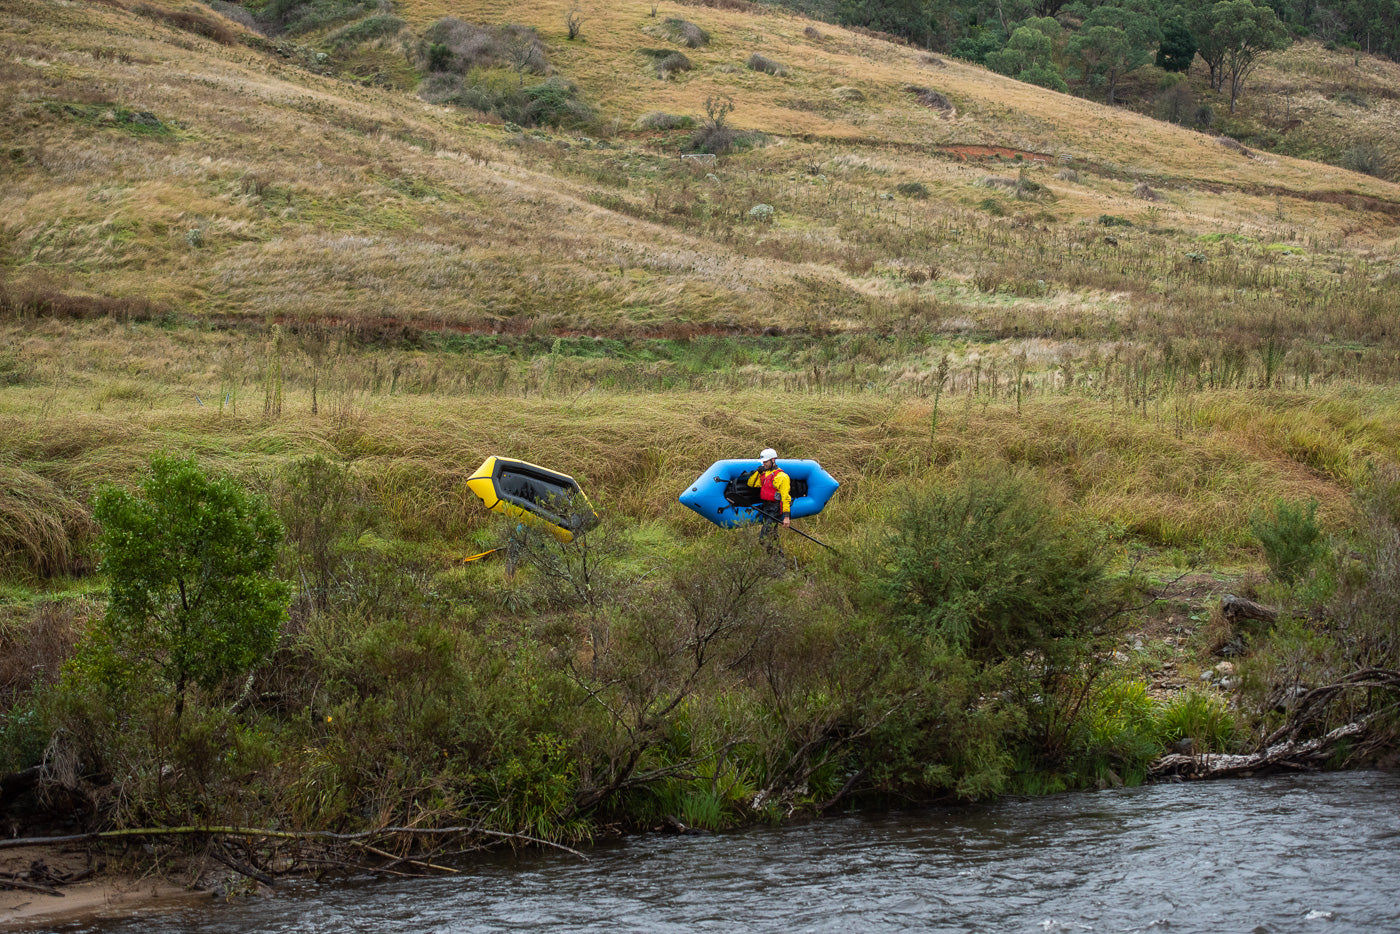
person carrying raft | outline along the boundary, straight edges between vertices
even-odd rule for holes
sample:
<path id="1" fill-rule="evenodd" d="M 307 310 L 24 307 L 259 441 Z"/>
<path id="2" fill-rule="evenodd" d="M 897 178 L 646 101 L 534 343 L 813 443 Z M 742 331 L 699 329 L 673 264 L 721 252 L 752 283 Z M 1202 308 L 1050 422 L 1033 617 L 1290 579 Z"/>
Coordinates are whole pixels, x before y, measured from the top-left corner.
<path id="1" fill-rule="evenodd" d="M 761 467 L 748 476 L 747 486 L 759 488 L 760 502 L 754 507 L 767 517 L 760 533 L 760 540 L 769 551 L 782 551 L 777 539 L 779 523 L 784 527 L 790 527 L 791 521 L 790 515 L 792 506 L 791 483 L 789 475 L 776 465 L 777 453 L 773 448 L 765 448 L 760 454 Z"/>

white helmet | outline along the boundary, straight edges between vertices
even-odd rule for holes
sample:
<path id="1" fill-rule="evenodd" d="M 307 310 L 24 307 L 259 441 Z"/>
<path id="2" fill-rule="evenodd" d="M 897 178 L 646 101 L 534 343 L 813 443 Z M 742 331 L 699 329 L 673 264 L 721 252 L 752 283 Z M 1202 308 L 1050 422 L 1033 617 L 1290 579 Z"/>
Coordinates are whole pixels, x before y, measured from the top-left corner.
<path id="1" fill-rule="evenodd" d="M 771 459 L 777 459 L 777 452 L 771 448 L 766 448 L 759 454 L 759 459 L 765 462 Z"/>

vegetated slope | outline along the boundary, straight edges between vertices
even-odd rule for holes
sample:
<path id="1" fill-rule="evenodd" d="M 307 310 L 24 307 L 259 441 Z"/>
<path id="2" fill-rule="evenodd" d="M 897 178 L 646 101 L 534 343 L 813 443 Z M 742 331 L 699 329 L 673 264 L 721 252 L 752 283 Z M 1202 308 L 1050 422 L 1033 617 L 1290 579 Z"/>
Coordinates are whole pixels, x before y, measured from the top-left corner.
<path id="1" fill-rule="evenodd" d="M 1159 318 L 1189 317 L 1201 302 L 1176 296 L 1191 281 L 1337 291 L 1373 286 L 1400 227 L 1400 186 L 1325 166 L 1250 153 L 1175 126 L 1018 83 L 973 67 L 796 17 L 662 3 L 590 7 L 577 40 L 565 38 L 566 0 L 531 5 L 401 3 L 407 33 L 377 43 L 381 58 L 402 57 L 427 26 L 448 14 L 490 25 L 522 20 L 542 37 L 553 71 L 577 85 L 597 116 L 593 125 L 562 131 L 519 131 L 481 113 L 431 105 L 411 94 L 321 74 L 313 35 L 289 58 L 204 6 L 163 1 L 143 4 L 8 4 L 4 24 L 7 171 L 0 192 L 3 263 L 11 305 L 75 309 L 72 295 L 111 298 L 178 313 L 354 321 L 367 328 L 559 329 L 622 334 L 774 328 L 823 332 L 888 326 L 913 314 L 933 329 L 1108 336 L 1126 326 L 1120 292 L 1133 287 Z M 766 134 L 753 148 L 704 167 L 680 158 L 689 131 L 632 131 L 636 119 L 652 110 L 703 118 L 707 99 L 732 99 L 731 126 Z M 668 45 L 667 19 L 685 19 L 709 34 L 708 44 L 685 51 L 694 68 L 663 81 L 641 50 Z M 786 76 L 744 67 L 752 52 L 785 66 Z M 991 167 L 963 156 L 999 151 L 1015 164 Z M 1100 219 L 1128 225 L 1104 243 Z M 1251 284 L 1235 282 L 1239 268 L 1253 269 Z M 987 296 L 1007 296 L 989 316 Z"/>
<path id="2" fill-rule="evenodd" d="M 1316 43 L 1298 43 L 1286 54 L 1265 56 L 1251 82 L 1253 88 L 1230 131 L 1244 140 L 1283 153 L 1325 161 L 1393 180 L 1400 179 L 1400 63 L 1341 49 L 1331 50 Z"/>

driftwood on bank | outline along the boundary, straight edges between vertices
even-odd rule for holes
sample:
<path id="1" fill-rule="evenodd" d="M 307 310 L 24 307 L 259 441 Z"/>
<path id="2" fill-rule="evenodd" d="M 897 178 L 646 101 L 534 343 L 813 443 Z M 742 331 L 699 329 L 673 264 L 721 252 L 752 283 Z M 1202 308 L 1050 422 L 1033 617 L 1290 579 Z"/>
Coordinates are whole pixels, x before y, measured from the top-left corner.
<path id="1" fill-rule="evenodd" d="M 339 833 L 328 831 L 288 831 L 232 826 L 186 826 L 141 828 L 47 837 L 0 839 L 0 849 L 106 842 L 135 838 L 203 836 L 209 840 L 205 856 L 250 879 L 270 887 L 283 877 L 312 874 L 318 878 L 326 872 L 361 873 L 366 872 L 405 876 L 459 872 L 455 868 L 432 861 L 487 849 L 495 843 L 506 842 L 555 848 L 586 860 L 585 854 L 562 844 L 525 835 L 465 826 L 441 828 L 387 827 L 356 833 Z M 55 886 L 78 880 L 78 876 L 35 879 L 32 873 L 17 875 L 0 873 L 0 887 L 23 888 L 61 896 Z M 228 844 L 239 844 L 240 854 Z"/>
<path id="2" fill-rule="evenodd" d="M 1278 611 L 1250 600 L 1230 594 L 1222 597 L 1220 607 L 1223 616 L 1233 625 L 1244 619 L 1273 623 L 1277 620 Z"/>
<path id="3" fill-rule="evenodd" d="M 1373 708 L 1369 713 L 1308 739 L 1301 738 L 1305 733 L 1317 729 L 1335 703 L 1349 691 L 1382 689 L 1400 693 L 1400 671 L 1383 669 L 1363 669 L 1328 685 L 1312 689 L 1298 696 L 1285 723 L 1263 740 L 1257 752 L 1242 755 L 1173 753 L 1158 759 L 1149 769 L 1149 778 L 1161 780 L 1167 778 L 1194 779 L 1242 776 L 1264 771 L 1313 771 L 1321 768 L 1334 756 L 1343 740 L 1350 742 L 1352 755 L 1365 755 L 1374 745 L 1368 735 L 1371 724 L 1380 714 L 1394 711 L 1395 703 Z"/>

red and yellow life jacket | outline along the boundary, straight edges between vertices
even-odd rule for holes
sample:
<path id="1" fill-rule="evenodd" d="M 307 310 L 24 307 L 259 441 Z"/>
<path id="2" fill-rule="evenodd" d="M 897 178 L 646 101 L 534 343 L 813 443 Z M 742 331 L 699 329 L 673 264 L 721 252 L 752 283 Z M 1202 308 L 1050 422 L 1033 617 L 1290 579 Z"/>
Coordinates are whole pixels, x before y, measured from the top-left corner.
<path id="1" fill-rule="evenodd" d="M 768 502 L 781 501 L 783 515 L 790 513 L 792 501 L 790 477 L 782 470 L 776 467 L 767 471 L 760 469 L 751 474 L 747 482 L 749 487 L 759 487 L 761 501 Z"/>

